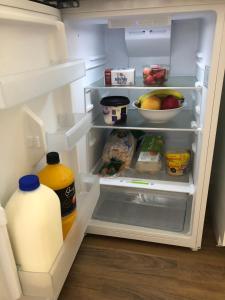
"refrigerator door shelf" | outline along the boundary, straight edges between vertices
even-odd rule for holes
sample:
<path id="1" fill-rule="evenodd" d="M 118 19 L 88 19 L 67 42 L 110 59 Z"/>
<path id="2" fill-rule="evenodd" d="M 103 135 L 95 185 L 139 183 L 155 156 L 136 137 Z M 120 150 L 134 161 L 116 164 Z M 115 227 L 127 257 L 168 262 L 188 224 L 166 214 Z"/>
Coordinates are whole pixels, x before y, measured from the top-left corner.
<path id="1" fill-rule="evenodd" d="M 82 137 L 87 134 L 91 127 L 92 126 L 91 121 L 91 113 L 83 114 L 75 114 L 70 113 L 66 114 L 58 115 L 58 127 L 56 131 L 51 133 L 47 132 L 46 134 L 48 151 L 60 151 L 71 150 Z"/>
<path id="2" fill-rule="evenodd" d="M 144 85 L 142 77 L 137 77 L 135 80 L 135 84 L 133 85 L 121 86 L 112 86 L 108 85 L 108 86 L 104 84 L 104 79 L 99 80 L 86 87 L 88 89 L 113 89 L 111 90 L 117 89 L 148 90 L 154 90 L 165 89 L 172 88 L 170 89 L 189 90 L 200 90 L 203 88 L 202 87 L 195 77 L 189 76 L 172 76 L 168 78 L 168 80 L 162 85 L 164 86 L 148 86 Z"/>
<path id="3" fill-rule="evenodd" d="M 48 67 L 5 76 L 0 77 L 0 109 L 5 109 L 27 101 L 43 95 L 56 89 L 79 79 L 85 76 L 85 65 L 84 61 L 80 60 L 73 61 L 50 66 Z"/>
<path id="4" fill-rule="evenodd" d="M 30 296 L 43 297 L 50 300 L 57 299 L 69 271 L 83 239 L 87 226 L 95 207 L 100 194 L 99 180 L 97 176 L 85 175 L 81 175 L 77 182 L 77 218 L 68 234 L 60 251 L 57 257 L 48 273 L 43 273 L 25 272 L 21 270 L 18 271 L 22 288 L 23 295 Z"/>

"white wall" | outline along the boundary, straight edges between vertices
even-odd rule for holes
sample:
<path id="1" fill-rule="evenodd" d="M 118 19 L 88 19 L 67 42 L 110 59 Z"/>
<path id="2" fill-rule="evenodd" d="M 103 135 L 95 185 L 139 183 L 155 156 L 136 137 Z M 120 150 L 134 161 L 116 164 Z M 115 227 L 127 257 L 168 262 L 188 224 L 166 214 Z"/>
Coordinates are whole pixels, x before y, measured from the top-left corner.
<path id="1" fill-rule="evenodd" d="M 104 63 L 105 59 L 104 25 L 94 24 L 90 23 L 86 24 L 84 23 L 80 24 L 71 18 L 64 20 L 67 37 L 69 59 L 84 59 L 86 63 L 86 76 L 78 81 L 71 84 L 72 110 L 77 113 L 85 113 L 86 109 L 84 91 L 84 87 L 103 77 L 104 67 L 100 64 Z M 82 138 L 76 145 L 76 172 L 81 172 L 85 173 L 90 171 L 89 165 L 91 164 L 93 153 L 90 153 L 88 144 L 89 138 L 94 138 L 98 144 L 100 137 L 98 133 L 94 136 L 87 136 Z M 93 93 L 94 98 L 98 97 L 98 93 Z M 90 102 L 98 100 L 96 99 L 91 99 Z"/>
<path id="2" fill-rule="evenodd" d="M 182 75 L 193 76 L 196 71 L 195 59 L 196 61 L 196 54 L 198 46 L 200 21 L 197 19 L 192 20 L 176 20 L 172 22 L 171 37 L 171 63 L 170 67 L 171 75 L 176 76 Z M 137 75 L 141 77 L 142 70 L 144 66 L 157 63 L 161 61 L 162 64 L 167 64 L 168 60 L 164 58 L 156 58 L 155 60 L 151 58 L 151 53 L 149 53 L 149 57 L 145 57 L 141 58 L 137 52 L 137 57 L 128 57 L 127 47 L 125 41 L 125 34 L 124 29 L 111 29 L 105 28 L 105 40 L 107 59 L 107 66 L 112 67 L 123 68 L 135 66 L 137 70 Z M 140 50 L 142 46 L 140 42 Z"/>
<path id="3" fill-rule="evenodd" d="M 195 61 L 196 59 L 196 54 L 198 45 L 199 33 L 199 22 L 198 18 L 193 20 L 179 20 L 173 21 L 172 26 L 171 49 L 171 75 L 176 76 L 182 75 L 191 76 L 195 75 L 196 69 Z"/>
<path id="4" fill-rule="evenodd" d="M 125 40 L 125 30 L 123 29 L 108 29 L 106 26 L 105 31 L 105 44 L 107 59 L 107 67 L 114 68 L 125 68 L 129 67 L 129 61 Z"/>

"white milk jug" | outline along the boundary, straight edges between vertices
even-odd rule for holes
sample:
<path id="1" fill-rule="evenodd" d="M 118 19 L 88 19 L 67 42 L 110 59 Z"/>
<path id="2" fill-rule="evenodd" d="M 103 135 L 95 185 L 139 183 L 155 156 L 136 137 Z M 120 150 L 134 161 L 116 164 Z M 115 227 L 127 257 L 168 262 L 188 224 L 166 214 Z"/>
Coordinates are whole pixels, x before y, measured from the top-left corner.
<path id="1" fill-rule="evenodd" d="M 48 272 L 50 269 L 59 251 L 63 244 L 63 240 L 61 219 L 60 202 L 58 197 L 54 191 L 44 185 L 40 184 L 39 179 L 36 175 L 27 175 L 20 178 L 19 183 L 19 188 L 12 196 L 9 200 L 6 206 L 6 212 L 8 223 L 8 230 L 14 253 L 16 262 L 22 271 L 37 272 Z"/>

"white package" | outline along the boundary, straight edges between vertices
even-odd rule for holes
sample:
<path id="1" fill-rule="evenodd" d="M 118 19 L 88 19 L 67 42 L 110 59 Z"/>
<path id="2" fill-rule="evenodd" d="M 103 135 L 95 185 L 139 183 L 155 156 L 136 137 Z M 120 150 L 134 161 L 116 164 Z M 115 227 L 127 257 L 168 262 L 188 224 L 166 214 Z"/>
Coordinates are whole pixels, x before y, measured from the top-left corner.
<path id="1" fill-rule="evenodd" d="M 119 69 L 111 70 L 111 84 L 114 85 L 133 85 L 134 83 L 135 73 L 135 69 L 133 68 L 131 69 Z"/>

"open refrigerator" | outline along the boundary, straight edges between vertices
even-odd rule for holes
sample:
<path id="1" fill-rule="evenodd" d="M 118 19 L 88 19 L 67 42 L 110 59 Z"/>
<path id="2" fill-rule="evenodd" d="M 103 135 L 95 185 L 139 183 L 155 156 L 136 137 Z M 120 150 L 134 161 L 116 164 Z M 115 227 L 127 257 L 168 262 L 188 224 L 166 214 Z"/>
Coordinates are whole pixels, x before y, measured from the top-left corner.
<path id="1" fill-rule="evenodd" d="M 194 250 L 200 249 L 207 199 L 208 189 L 223 79 L 225 66 L 224 32 L 225 6 L 222 0 L 212 4 L 208 1 L 173 1 L 165 6 L 159 0 L 152 3 L 148 1 L 80 1 L 80 7 L 60 10 L 28 1 L 0 0 L 0 35 L 1 39 L 0 60 L 0 87 L 1 185 L 0 196 L 2 207 L 0 207 L 0 274 L 4 299 L 57 299 L 83 238 L 86 233 L 105 235 L 188 247 Z M 47 151 L 59 151 L 63 163 L 72 167 L 76 175 L 77 206 L 78 216 L 65 241 L 62 248 L 48 273 L 25 272 L 15 263 L 7 231 L 7 222 L 4 211 L 5 204 L 16 187 L 18 178 L 24 174 L 37 171 L 44 164 L 44 156 Z M 168 176 L 165 169 L 153 176 L 138 173 L 131 167 L 120 176 L 111 178 L 99 177 L 96 172 L 107 136 L 112 129 L 123 129 L 162 134 L 170 144 L 177 143 L 191 150 L 193 159 L 191 171 L 181 178 Z M 148 123 L 138 115 L 137 111 L 130 106 L 126 123 L 111 126 L 104 123 L 100 103 L 102 97 L 112 95 L 127 96 L 132 102 L 139 96 L 149 91 L 166 87 L 147 87 L 141 82 L 142 71 L 145 64 L 153 64 L 157 62 L 161 64 L 170 64 L 170 72 L 167 87 L 181 91 L 185 96 L 185 107 L 181 113 L 171 121 L 161 124 Z M 136 80 L 134 86 L 104 86 L 103 76 L 105 67 L 120 68 L 136 67 Z M 150 29 L 153 35 L 145 35 Z M 170 33 L 163 29 L 169 27 Z"/>

